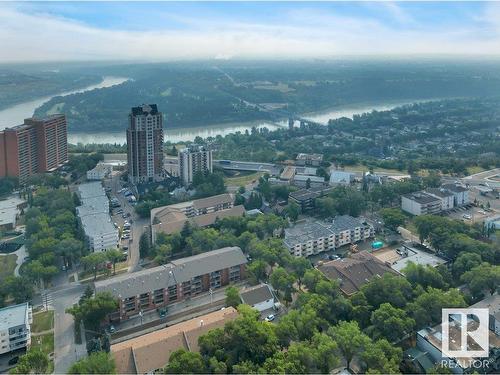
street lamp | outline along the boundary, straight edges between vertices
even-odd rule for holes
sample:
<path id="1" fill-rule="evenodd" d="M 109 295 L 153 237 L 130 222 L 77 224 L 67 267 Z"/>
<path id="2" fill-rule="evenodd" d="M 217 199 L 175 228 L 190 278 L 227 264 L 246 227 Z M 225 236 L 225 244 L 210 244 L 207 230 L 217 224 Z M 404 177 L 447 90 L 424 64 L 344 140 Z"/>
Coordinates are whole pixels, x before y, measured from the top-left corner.
<path id="1" fill-rule="evenodd" d="M 213 299 L 213 289 L 211 288 L 209 289 L 210 301 L 210 305 L 212 305 Z"/>

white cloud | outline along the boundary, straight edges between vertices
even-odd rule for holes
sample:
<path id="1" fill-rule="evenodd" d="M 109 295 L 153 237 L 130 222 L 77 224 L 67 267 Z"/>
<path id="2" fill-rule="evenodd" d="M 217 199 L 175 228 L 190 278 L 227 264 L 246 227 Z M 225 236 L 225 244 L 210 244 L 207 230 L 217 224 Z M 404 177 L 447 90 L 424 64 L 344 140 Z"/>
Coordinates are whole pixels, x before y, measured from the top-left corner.
<path id="1" fill-rule="evenodd" d="M 124 59 L 157 60 L 211 58 L 272 58 L 333 57 L 341 55 L 420 54 L 500 54 L 500 37 L 498 33 L 487 38 L 481 37 L 483 29 L 465 28 L 454 30 L 440 30 L 437 25 L 431 30 L 416 26 L 398 32 L 376 19 L 348 17 L 322 12 L 312 8 L 291 11 L 283 15 L 283 20 L 276 24 L 250 23 L 223 19 L 183 18 L 183 23 L 192 26 L 186 30 L 168 30 L 146 31 L 111 30 L 92 27 L 76 21 L 41 13 L 25 13 L 18 8 L 2 5 L 0 9 L 0 62 L 23 61 Z M 388 3 L 383 6 L 402 23 L 412 20 L 396 4 Z M 484 17 L 498 27 L 498 8 L 493 7 Z"/>

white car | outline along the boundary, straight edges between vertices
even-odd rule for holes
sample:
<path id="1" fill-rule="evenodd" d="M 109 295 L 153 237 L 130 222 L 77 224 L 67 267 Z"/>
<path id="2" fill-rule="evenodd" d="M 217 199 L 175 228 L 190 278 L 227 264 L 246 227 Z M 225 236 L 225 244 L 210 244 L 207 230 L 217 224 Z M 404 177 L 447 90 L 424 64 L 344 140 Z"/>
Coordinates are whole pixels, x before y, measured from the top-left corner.
<path id="1" fill-rule="evenodd" d="M 275 315 L 273 314 L 271 314 L 269 315 L 265 318 L 266 323 L 267 322 L 271 322 L 275 320 Z"/>
<path id="2" fill-rule="evenodd" d="M 467 220 L 471 220 L 472 219 L 471 215 L 467 214 L 465 214 L 464 213 L 463 218 Z"/>

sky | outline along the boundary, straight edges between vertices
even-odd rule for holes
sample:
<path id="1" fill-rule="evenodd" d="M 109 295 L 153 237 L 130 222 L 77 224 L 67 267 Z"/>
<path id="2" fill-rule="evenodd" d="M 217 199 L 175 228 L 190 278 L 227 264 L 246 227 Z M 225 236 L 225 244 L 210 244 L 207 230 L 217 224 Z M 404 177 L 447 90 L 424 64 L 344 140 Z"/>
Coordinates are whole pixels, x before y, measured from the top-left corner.
<path id="1" fill-rule="evenodd" d="M 0 2 L 0 62 L 78 61 L 113 60 L 161 61 L 201 59 L 246 59 L 333 58 L 345 56 L 430 55 L 500 55 L 500 2 L 260 2 Z"/>

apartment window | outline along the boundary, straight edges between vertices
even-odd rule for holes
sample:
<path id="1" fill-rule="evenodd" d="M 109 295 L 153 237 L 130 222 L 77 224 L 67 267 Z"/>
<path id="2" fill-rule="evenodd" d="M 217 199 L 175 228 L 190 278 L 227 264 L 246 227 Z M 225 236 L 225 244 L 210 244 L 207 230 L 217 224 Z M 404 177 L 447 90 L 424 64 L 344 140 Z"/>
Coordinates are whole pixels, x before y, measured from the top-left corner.
<path id="1" fill-rule="evenodd" d="M 133 311 L 136 309 L 135 302 L 135 297 L 130 297 L 126 299 L 124 304 L 125 306 L 125 311 L 128 312 Z"/>
<path id="2" fill-rule="evenodd" d="M 141 308 L 143 307 L 147 307 L 149 304 L 149 293 L 144 293 L 140 295 L 140 304 Z"/>
<path id="3" fill-rule="evenodd" d="M 163 304 L 164 302 L 164 289 L 159 289 L 154 291 L 154 304 L 158 305 L 159 304 Z"/>
<path id="4" fill-rule="evenodd" d="M 177 285 L 173 285 L 168 287 L 168 293 L 169 301 L 177 300 Z"/>

